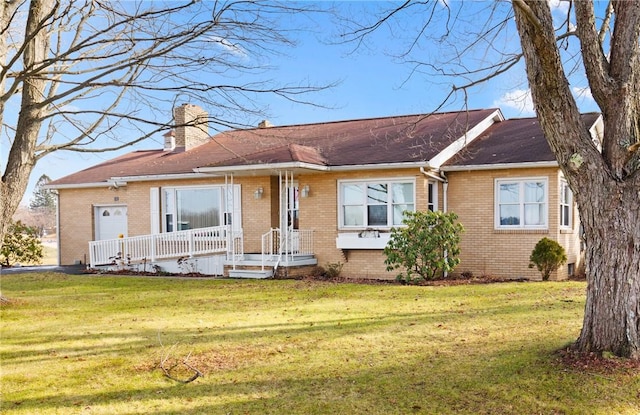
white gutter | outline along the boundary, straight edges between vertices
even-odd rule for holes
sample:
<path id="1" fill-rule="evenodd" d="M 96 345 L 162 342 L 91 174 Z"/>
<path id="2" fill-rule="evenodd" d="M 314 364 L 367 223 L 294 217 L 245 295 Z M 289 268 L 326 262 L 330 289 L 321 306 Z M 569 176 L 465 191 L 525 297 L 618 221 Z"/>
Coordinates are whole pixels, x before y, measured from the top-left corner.
<path id="1" fill-rule="evenodd" d="M 222 173 L 231 171 L 236 172 L 252 172 L 262 170 L 272 170 L 274 171 L 292 169 L 305 169 L 323 172 L 341 172 L 350 171 L 373 170 L 405 169 L 408 168 L 421 168 L 425 166 L 425 161 L 417 162 L 386 163 L 374 164 L 364 164 L 352 165 L 330 166 L 318 165 L 309 163 L 297 162 L 246 165 L 234 166 L 208 167 L 194 168 L 195 172 L 208 174 L 215 173 Z"/>
<path id="2" fill-rule="evenodd" d="M 382 170 L 412 168 L 420 168 L 425 166 L 425 161 L 420 161 L 416 162 L 389 163 L 374 164 L 354 165 L 331 166 L 330 171 L 342 172 L 343 171 L 371 170 Z"/>
<path id="3" fill-rule="evenodd" d="M 472 165 L 450 166 L 443 166 L 439 169 L 446 172 L 474 171 L 485 170 L 512 169 L 537 168 L 558 167 L 557 161 L 545 161 L 541 162 L 534 162 L 512 163 L 498 163 L 494 164 Z"/>
<path id="4" fill-rule="evenodd" d="M 331 167 L 327 166 L 301 162 L 289 162 L 285 163 L 254 164 L 246 165 L 229 166 L 211 167 L 197 167 L 192 170 L 197 173 L 210 174 L 220 173 L 221 174 L 231 172 L 252 172 L 260 170 L 271 170 L 294 169 L 298 168 L 301 169 L 306 169 L 318 171 L 329 171 Z"/>
<path id="5" fill-rule="evenodd" d="M 145 175 L 135 176 L 131 176 L 113 177 L 109 180 L 113 181 L 117 181 L 119 185 L 122 182 L 140 182 L 145 181 L 168 180 L 186 179 L 199 178 L 207 178 L 211 176 L 209 175 L 194 173 L 175 173 L 173 174 Z"/>
<path id="6" fill-rule="evenodd" d="M 432 172 L 426 171 L 424 167 L 420 167 L 420 172 L 424 175 L 435 180 L 445 183 L 446 181 L 446 179 L 445 179 L 440 176 L 439 176 Z"/>
<path id="7" fill-rule="evenodd" d="M 84 183 L 76 184 L 68 184 L 50 185 L 46 185 L 42 187 L 45 189 L 53 190 L 66 189 L 94 188 L 100 188 L 117 187 L 126 186 L 127 182 L 117 181 L 118 182 L 112 181 L 107 182 Z"/>

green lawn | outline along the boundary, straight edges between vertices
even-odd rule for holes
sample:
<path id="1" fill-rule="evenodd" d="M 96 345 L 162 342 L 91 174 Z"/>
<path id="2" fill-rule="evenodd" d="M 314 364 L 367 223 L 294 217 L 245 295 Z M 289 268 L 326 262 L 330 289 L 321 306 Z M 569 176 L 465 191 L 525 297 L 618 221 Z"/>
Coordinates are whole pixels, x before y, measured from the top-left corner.
<path id="1" fill-rule="evenodd" d="M 3 414 L 638 414 L 640 410 L 640 376 L 630 370 L 604 372 L 563 367 L 556 352 L 578 336 L 583 311 L 585 284 L 581 282 L 511 283 L 446 287 L 340 284 L 304 281 L 248 281 L 96 276 L 70 276 L 50 273 L 1 276 L 2 294 L 15 300 L 0 314 L 1 408 Z M 158 365 L 188 356 L 188 363 L 205 374 L 191 383 L 182 384 L 164 377 Z"/>

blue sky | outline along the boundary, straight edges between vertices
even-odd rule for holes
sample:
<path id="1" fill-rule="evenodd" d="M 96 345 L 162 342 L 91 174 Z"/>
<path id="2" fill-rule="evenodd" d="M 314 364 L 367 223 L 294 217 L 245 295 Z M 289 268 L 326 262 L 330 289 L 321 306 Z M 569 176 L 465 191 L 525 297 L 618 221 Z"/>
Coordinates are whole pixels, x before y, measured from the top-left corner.
<path id="1" fill-rule="evenodd" d="M 440 78 L 419 73 L 411 75 L 412 66 L 393 57 L 401 48 L 400 40 L 389 34 L 400 27 L 380 30 L 367 39 L 367 43 L 358 48 L 351 44 L 331 44 L 336 39 L 337 29 L 331 25 L 329 18 L 321 17 L 312 22 L 306 21 L 299 23 L 310 28 L 311 32 L 296 34 L 297 46 L 284 52 L 282 56 L 270 60 L 275 69 L 268 72 L 268 77 L 284 83 L 294 83 L 307 82 L 318 85 L 339 82 L 335 87 L 307 97 L 312 101 L 324 107 L 293 104 L 281 98 L 262 96 L 259 104 L 267 109 L 266 118 L 276 125 L 284 125 L 421 113 L 428 113 L 437 108 L 449 91 L 451 81 L 460 84 L 462 80 Z M 495 81 L 472 89 L 468 97 L 468 107 L 473 109 L 500 107 L 507 118 L 534 116 L 528 92 L 524 70 L 521 65 Z M 163 139 L 160 134 L 151 140 L 117 153 L 80 154 L 69 152 L 57 152 L 42 159 L 34 170 L 23 203 L 27 203 L 32 196 L 34 183 L 43 174 L 56 179 L 136 149 L 161 148 Z M 346 9 L 378 8 L 382 3 L 345 2 L 339 4 Z M 582 111 L 597 110 L 588 94 L 578 101 Z M 459 110 L 464 108 L 464 100 L 458 99 L 445 106 L 441 110 Z M 512 29 L 512 37 L 504 40 L 505 44 L 512 45 L 519 40 Z M 587 85 L 578 80 L 574 86 L 577 90 Z M 422 56 L 429 56 L 434 50 L 425 50 Z M 561 13 L 563 5 L 559 3 L 554 5 Z M 3 137 L 3 147 L 8 143 Z M 477 5 L 487 5 L 485 1 Z"/>

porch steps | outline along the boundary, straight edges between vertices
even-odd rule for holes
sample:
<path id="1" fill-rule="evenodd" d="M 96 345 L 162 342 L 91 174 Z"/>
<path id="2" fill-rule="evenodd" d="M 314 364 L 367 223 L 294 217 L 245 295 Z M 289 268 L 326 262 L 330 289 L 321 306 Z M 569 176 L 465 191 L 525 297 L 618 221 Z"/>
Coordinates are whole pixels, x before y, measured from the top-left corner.
<path id="1" fill-rule="evenodd" d="M 235 261 L 235 269 L 232 268 L 233 264 L 232 261 L 225 261 L 225 266 L 227 269 L 227 273 L 230 278 L 245 278 L 260 279 L 273 278 L 275 275 L 275 267 L 282 268 L 310 266 L 317 265 L 317 261 L 314 255 L 298 255 L 287 259 L 283 257 L 280 261 L 270 258 L 265 260 L 263 270 L 262 263 L 262 254 L 244 254 L 242 259 Z"/>
<path id="2" fill-rule="evenodd" d="M 229 278 L 236 278 L 257 279 L 265 279 L 273 277 L 273 268 L 264 270 L 243 269 L 229 270 L 228 273 Z"/>

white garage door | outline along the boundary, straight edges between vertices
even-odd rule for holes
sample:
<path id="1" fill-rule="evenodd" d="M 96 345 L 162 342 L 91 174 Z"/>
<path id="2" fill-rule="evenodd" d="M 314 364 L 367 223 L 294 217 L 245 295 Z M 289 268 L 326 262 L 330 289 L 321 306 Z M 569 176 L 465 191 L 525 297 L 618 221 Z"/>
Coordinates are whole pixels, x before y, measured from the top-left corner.
<path id="1" fill-rule="evenodd" d="M 122 205 L 118 205 L 116 206 L 102 206 L 96 207 L 96 214 L 95 218 L 96 222 L 96 240 L 115 239 L 119 238 L 120 235 L 127 236 L 127 207 Z"/>

